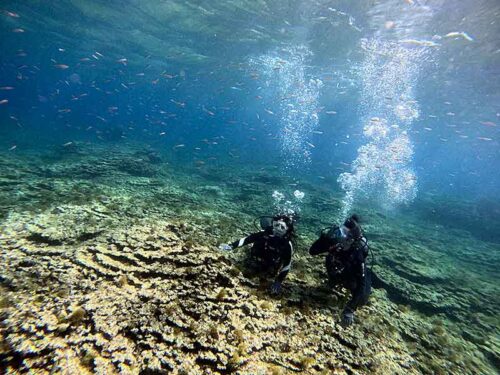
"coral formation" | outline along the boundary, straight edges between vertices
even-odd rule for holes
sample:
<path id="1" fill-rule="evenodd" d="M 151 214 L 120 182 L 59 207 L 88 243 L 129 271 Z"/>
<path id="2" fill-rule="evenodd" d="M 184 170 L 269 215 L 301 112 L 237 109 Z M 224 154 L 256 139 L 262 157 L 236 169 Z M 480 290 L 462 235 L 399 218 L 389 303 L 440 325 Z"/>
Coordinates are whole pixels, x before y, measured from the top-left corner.
<path id="1" fill-rule="evenodd" d="M 362 209 L 366 231 L 377 255 L 375 287 L 370 303 L 356 313 L 356 325 L 347 329 L 339 325 L 339 316 L 346 298 L 344 291 L 334 291 L 326 284 L 322 260 L 309 258 L 304 251 L 315 237 L 319 221 L 332 221 L 339 203 L 333 195 L 307 184 L 311 205 L 303 210 L 293 267 L 279 299 L 267 295 L 267 283 L 246 268 L 246 250 L 222 254 L 214 245 L 254 230 L 252 220 L 262 212 L 255 209 L 269 206 L 267 181 L 274 176 L 250 171 L 237 187 L 230 184 L 215 187 L 211 181 L 190 171 L 146 180 L 109 163 L 106 175 L 92 180 L 92 189 L 87 185 L 88 173 L 71 179 L 57 165 L 58 161 L 43 168 L 62 172 L 49 175 L 26 163 L 20 181 L 7 178 L 14 173 L 13 161 L 3 156 L 0 162 L 6 167 L 0 198 L 18 188 L 20 195 L 34 194 L 28 202 L 45 197 L 45 205 L 24 205 L 18 199 L 2 217 L 0 243 L 0 310 L 0 366 L 8 372 L 129 373 L 275 373 L 408 373 L 495 373 L 498 362 L 498 286 L 494 283 L 495 245 L 471 238 L 466 232 L 436 233 L 433 225 L 401 218 L 395 227 L 380 214 Z M 244 190 L 252 191 L 253 202 L 235 200 Z M 85 156 L 78 156 L 71 162 L 75 165 L 92 165 Z M 473 262 L 481 272 L 475 274 L 467 268 Z M 80 191 L 87 198 L 75 201 L 74 193 Z M 211 178 L 227 171 L 213 171 Z M 103 156 L 94 151 L 90 158 Z M 466 250 L 474 245 L 474 255 Z M 289 181 L 276 179 L 285 185 Z"/>

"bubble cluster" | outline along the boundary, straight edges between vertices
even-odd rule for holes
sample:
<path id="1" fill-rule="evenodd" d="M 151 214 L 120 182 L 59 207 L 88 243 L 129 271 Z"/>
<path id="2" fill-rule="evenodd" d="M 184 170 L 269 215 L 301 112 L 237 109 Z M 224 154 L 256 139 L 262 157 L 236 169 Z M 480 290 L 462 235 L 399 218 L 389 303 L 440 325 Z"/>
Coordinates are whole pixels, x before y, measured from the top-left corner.
<path id="1" fill-rule="evenodd" d="M 305 46 L 295 46 L 281 49 L 251 60 L 252 65 L 257 65 L 266 80 L 266 86 L 271 93 L 274 101 L 279 103 L 279 138 L 282 157 L 286 168 L 298 169 L 309 163 L 311 159 L 311 149 L 315 146 L 310 143 L 313 130 L 318 126 L 318 101 L 320 90 L 323 85 L 322 81 L 318 79 L 308 79 L 306 72 L 306 62 L 312 55 L 311 51 Z"/>
<path id="2" fill-rule="evenodd" d="M 428 49 L 406 47 L 395 41 L 387 41 L 377 38 L 362 40 L 361 46 L 366 52 L 366 57 L 360 69 L 360 77 L 362 81 L 361 116 L 364 124 L 363 133 L 367 143 L 358 148 L 357 157 L 351 165 L 351 171 L 343 173 L 339 176 L 338 181 L 345 194 L 342 204 L 341 217 L 346 217 L 351 210 L 356 199 L 360 197 L 377 199 L 382 206 L 388 208 L 411 202 L 417 194 L 417 179 L 412 167 L 413 146 L 408 134 L 412 122 L 419 117 L 419 107 L 414 94 L 414 88 L 417 82 L 419 70 L 423 63 L 428 57 Z"/>
<path id="3" fill-rule="evenodd" d="M 274 212 L 291 216 L 299 214 L 301 210 L 300 207 L 305 194 L 304 192 L 297 190 L 293 191 L 293 197 L 287 198 L 285 194 L 278 191 L 274 191 L 272 195 L 273 200 Z"/>

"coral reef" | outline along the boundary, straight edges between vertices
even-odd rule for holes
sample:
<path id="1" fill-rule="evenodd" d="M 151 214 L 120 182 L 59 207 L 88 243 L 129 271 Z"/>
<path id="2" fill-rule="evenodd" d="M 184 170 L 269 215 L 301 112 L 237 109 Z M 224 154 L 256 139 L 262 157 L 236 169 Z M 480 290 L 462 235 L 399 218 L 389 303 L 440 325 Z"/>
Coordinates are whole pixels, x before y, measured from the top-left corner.
<path id="1" fill-rule="evenodd" d="M 326 287 L 322 260 L 309 257 L 305 250 L 325 222 L 332 221 L 338 205 L 335 194 L 303 182 L 310 200 L 302 213 L 293 267 L 280 298 L 267 295 L 267 282 L 246 269 L 245 249 L 226 254 L 218 251 L 215 245 L 254 230 L 251 221 L 270 205 L 268 181 L 285 187 L 290 181 L 269 172 L 241 171 L 241 181 L 215 185 L 213 176 L 224 176 L 225 170 L 214 171 L 209 178 L 186 169 L 150 178 L 126 172 L 117 164 L 105 162 L 107 171 L 91 180 L 56 161 L 42 169 L 61 171 L 43 178 L 43 183 L 54 188 L 36 190 L 41 182 L 40 163 L 33 155 L 32 165 L 27 158 L 19 169 L 7 156 L 0 159 L 6 168 L 0 186 L 0 199 L 6 201 L 14 186 L 30 205 L 15 200 L 4 213 L 0 230 L 0 367 L 7 372 L 66 373 L 163 373 L 196 374 L 200 373 L 283 374 L 296 372 L 350 374 L 495 373 L 498 366 L 498 289 L 494 264 L 498 264 L 497 244 L 474 240 L 467 232 L 445 230 L 432 224 L 406 219 L 388 220 L 383 214 L 361 209 L 366 231 L 376 253 L 376 285 L 370 303 L 356 312 L 356 325 L 344 329 L 338 321 L 347 294 Z M 94 152 L 88 156 L 77 154 L 67 166 L 91 165 L 90 159 L 107 160 L 108 151 Z M 253 196 L 250 201 L 236 199 L 245 194 Z M 131 150 L 131 159 L 142 157 Z M 86 197 L 74 200 L 78 191 Z"/>

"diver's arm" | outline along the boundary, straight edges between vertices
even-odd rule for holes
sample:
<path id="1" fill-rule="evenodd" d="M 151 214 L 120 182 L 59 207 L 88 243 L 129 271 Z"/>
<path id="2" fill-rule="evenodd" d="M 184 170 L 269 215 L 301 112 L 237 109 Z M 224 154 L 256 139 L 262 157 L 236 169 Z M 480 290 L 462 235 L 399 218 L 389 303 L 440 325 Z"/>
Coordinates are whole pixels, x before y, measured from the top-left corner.
<path id="1" fill-rule="evenodd" d="M 240 239 L 235 241 L 229 245 L 234 249 L 248 244 L 249 244 L 253 243 L 258 240 L 265 236 L 266 232 L 265 231 L 261 231 L 249 235 L 249 236 Z"/>
<path id="2" fill-rule="evenodd" d="M 322 235 L 320 238 L 313 243 L 309 250 L 309 254 L 315 256 L 313 255 L 317 255 L 328 252 L 332 244 L 331 245 L 331 240 L 327 238 L 328 237 Z"/>
<path id="3" fill-rule="evenodd" d="M 277 273 L 276 281 L 280 283 L 282 283 L 286 277 L 289 272 L 291 265 L 292 262 L 293 246 L 290 240 L 288 243 L 286 247 L 286 249 L 284 249 L 281 261 L 281 267 L 278 274 Z"/>

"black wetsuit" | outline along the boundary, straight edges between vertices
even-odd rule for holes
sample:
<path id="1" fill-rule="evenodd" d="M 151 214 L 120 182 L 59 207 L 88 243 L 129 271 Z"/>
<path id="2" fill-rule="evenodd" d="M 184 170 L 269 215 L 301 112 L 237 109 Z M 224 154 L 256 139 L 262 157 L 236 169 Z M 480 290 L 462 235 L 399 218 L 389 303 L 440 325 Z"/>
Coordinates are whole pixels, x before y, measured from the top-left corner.
<path id="1" fill-rule="evenodd" d="M 369 250 L 367 240 L 363 237 L 357 238 L 347 251 L 337 250 L 330 251 L 330 248 L 335 245 L 335 241 L 323 235 L 318 240 L 314 242 L 309 251 L 310 255 L 317 255 L 328 252 L 325 260 L 325 264 L 329 280 L 334 286 L 341 285 L 351 291 L 352 296 L 345 309 L 354 312 L 358 307 L 367 303 L 371 290 L 371 275 L 370 271 L 366 266 L 366 258 Z"/>
<path id="2" fill-rule="evenodd" d="M 280 237 L 272 235 L 272 230 L 264 230 L 250 235 L 232 243 L 232 249 L 253 243 L 251 250 L 251 256 L 258 259 L 266 269 L 274 268 L 277 272 L 276 281 L 283 282 L 287 275 L 290 269 L 292 260 L 293 246 L 289 238 L 285 237 Z"/>

